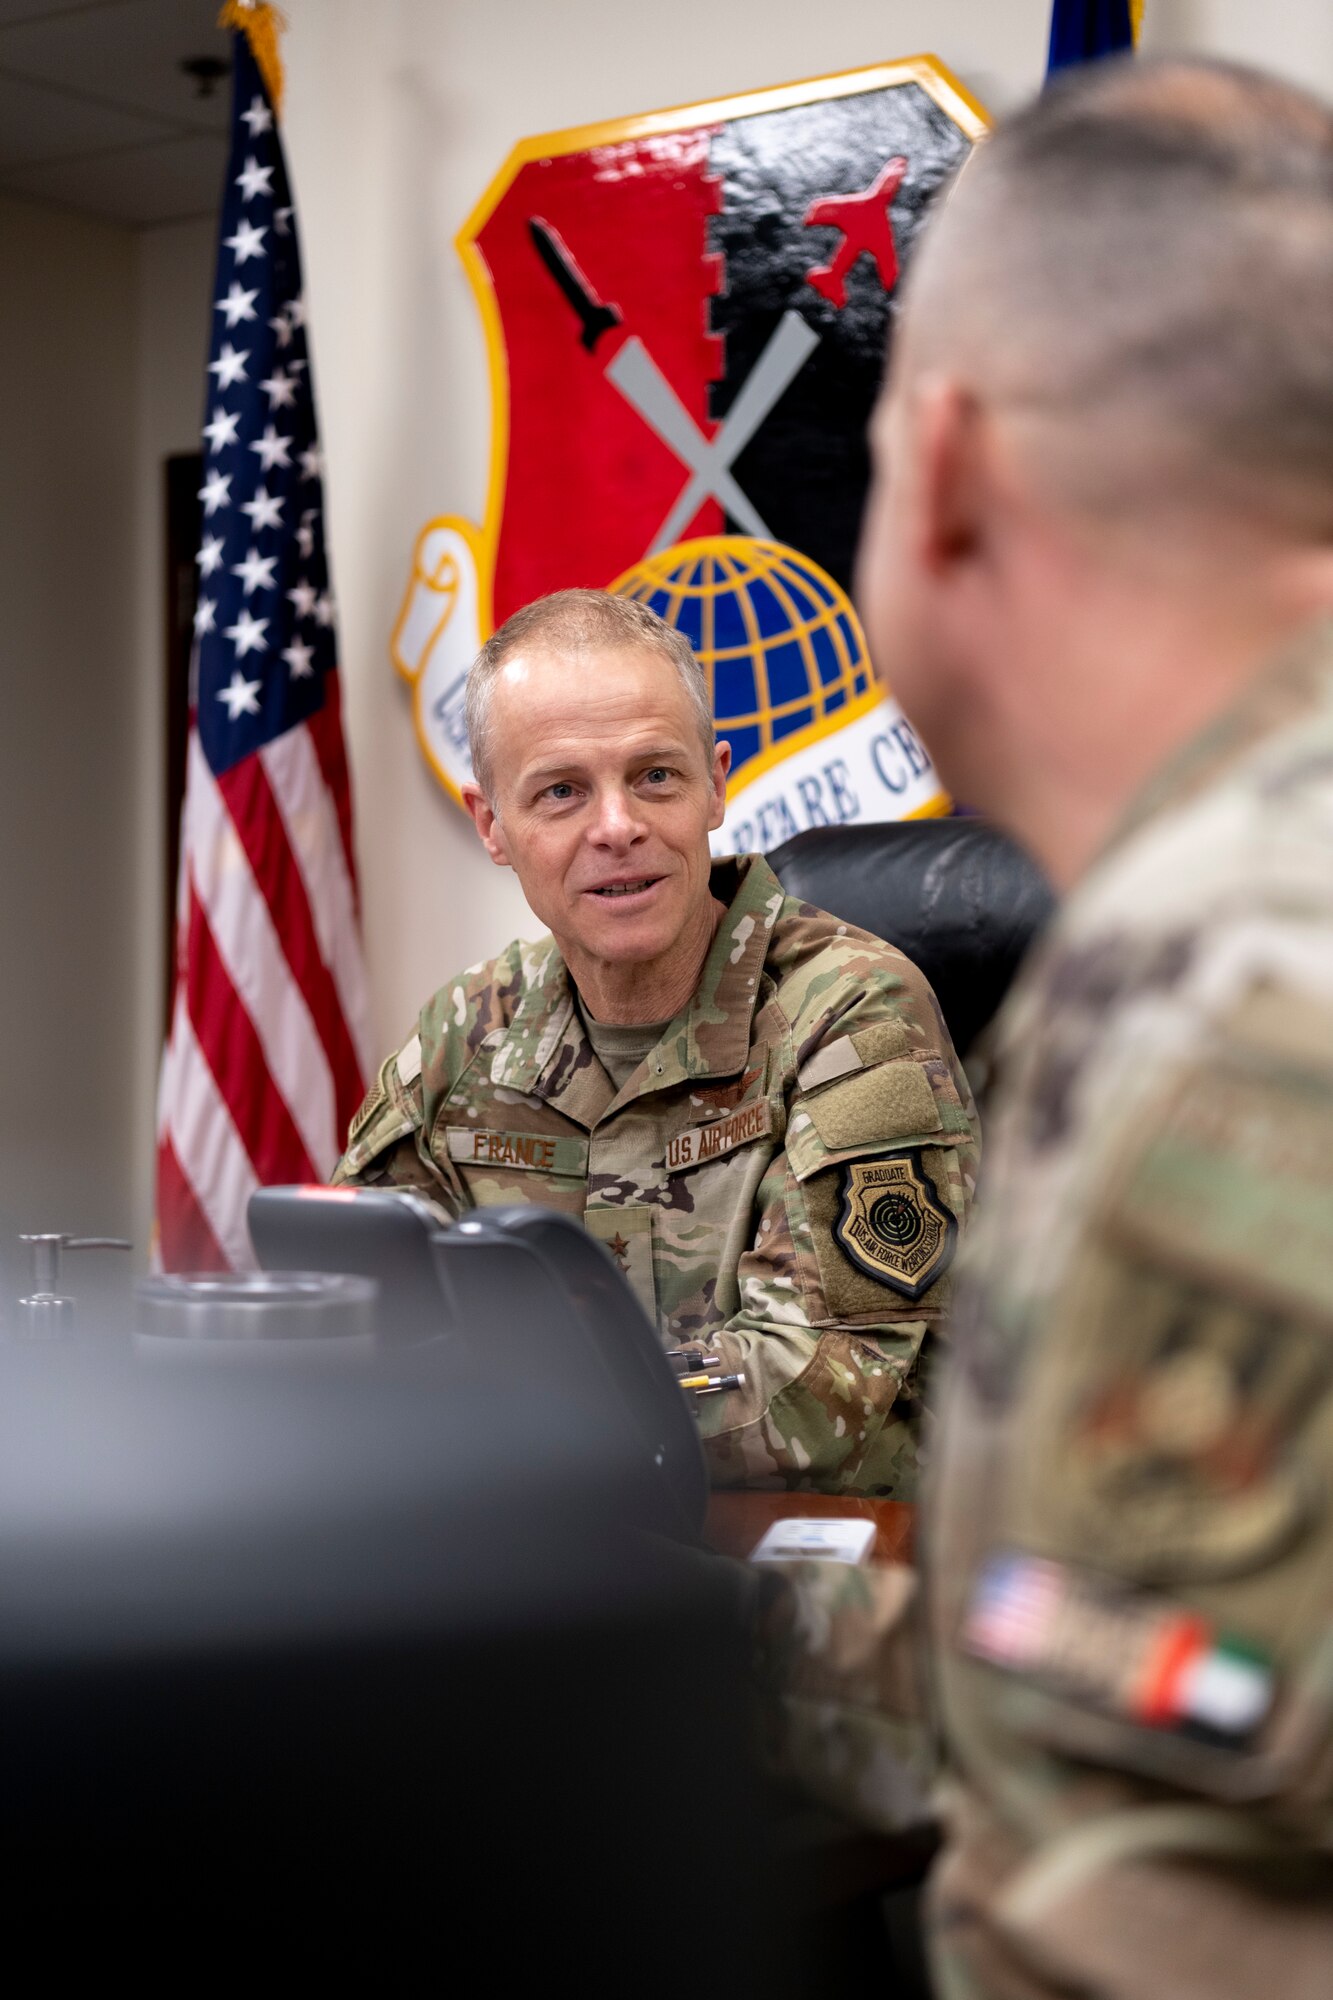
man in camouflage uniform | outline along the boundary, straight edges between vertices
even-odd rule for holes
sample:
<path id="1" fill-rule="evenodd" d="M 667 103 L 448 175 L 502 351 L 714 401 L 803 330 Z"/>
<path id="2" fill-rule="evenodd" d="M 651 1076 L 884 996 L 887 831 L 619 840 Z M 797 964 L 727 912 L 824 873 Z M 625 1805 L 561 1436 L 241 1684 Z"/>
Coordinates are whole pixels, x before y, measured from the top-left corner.
<path id="1" fill-rule="evenodd" d="M 979 149 L 917 258 L 876 440 L 879 471 L 862 550 L 862 601 L 873 646 L 951 783 L 1023 838 L 1070 897 L 1002 1019 L 983 1197 L 964 1261 L 927 1504 L 926 1607 L 949 1774 L 946 1847 L 932 1887 L 936 1974 L 948 2000 L 1326 1995 L 1333 1991 L 1333 625 L 1333 114 L 1290 88 L 1220 66 L 1105 67 L 1048 94 Z"/>
<path id="2" fill-rule="evenodd" d="M 336 1180 L 422 1189 L 451 1217 L 478 1205 L 533 1201 L 578 1215 L 614 1256 L 669 1348 L 703 1348 L 740 1382 L 696 1401 L 715 1484 L 784 1484 L 911 1495 L 916 1473 L 918 1352 L 948 1302 L 948 1265 L 974 1182 L 978 1136 L 967 1084 L 926 980 L 897 950 L 789 897 L 759 856 L 709 863 L 708 831 L 721 823 L 729 750 L 714 743 L 702 675 L 685 642 L 643 606 L 584 591 L 561 593 L 515 615 L 489 642 L 470 676 L 469 719 L 477 781 L 466 798 L 492 859 L 516 869 L 530 903 L 555 933 L 450 979 L 428 1004 L 355 1118 Z"/>

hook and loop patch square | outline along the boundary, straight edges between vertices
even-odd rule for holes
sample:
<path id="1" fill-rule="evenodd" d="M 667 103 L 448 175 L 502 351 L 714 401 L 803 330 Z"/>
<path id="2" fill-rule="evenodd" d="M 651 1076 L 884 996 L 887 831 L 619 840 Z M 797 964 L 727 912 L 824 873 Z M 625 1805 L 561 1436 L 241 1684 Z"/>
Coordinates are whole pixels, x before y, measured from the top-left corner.
<path id="1" fill-rule="evenodd" d="M 834 1229 L 837 1240 L 850 1260 L 872 1278 L 915 1302 L 944 1274 L 952 1259 L 958 1233 L 955 1218 L 941 1201 L 917 1151 L 846 1163 L 841 1174 L 841 1211 Z"/>

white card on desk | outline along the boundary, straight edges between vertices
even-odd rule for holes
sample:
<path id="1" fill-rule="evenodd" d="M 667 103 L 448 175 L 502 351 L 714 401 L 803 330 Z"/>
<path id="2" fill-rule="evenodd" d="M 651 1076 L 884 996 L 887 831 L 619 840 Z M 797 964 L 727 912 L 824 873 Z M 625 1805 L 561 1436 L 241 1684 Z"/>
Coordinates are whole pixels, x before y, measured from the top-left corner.
<path id="1" fill-rule="evenodd" d="M 857 1564 L 868 1560 L 876 1536 L 876 1525 L 873 1520 L 831 1517 L 792 1517 L 777 1521 L 769 1527 L 749 1556 L 751 1561 L 820 1560 Z"/>

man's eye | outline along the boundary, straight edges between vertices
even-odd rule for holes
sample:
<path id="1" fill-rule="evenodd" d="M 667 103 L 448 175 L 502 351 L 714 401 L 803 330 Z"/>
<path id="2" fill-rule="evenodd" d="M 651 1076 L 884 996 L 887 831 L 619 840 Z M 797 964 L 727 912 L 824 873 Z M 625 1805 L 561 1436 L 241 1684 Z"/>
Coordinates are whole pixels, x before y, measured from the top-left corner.
<path id="1" fill-rule="evenodd" d="M 672 774 L 668 767 L 656 766 L 649 769 L 645 774 L 646 781 L 653 784 L 660 784 L 668 782 Z"/>
<path id="2" fill-rule="evenodd" d="M 549 798 L 556 801 L 562 801 L 573 796 L 574 790 L 572 784 L 567 781 L 560 781 L 548 787 L 545 795 Z"/>

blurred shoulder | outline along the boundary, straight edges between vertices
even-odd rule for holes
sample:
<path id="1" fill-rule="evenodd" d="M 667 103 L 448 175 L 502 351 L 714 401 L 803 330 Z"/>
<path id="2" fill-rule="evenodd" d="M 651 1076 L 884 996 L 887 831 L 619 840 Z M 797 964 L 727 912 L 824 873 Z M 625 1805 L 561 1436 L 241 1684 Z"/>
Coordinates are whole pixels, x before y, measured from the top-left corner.
<path id="1" fill-rule="evenodd" d="M 991 1160 L 1018 1169 L 1054 1213 L 1076 1184 L 1089 1201 L 1179 1114 L 1185 1089 L 1226 1094 L 1239 1070 L 1250 1079 L 1213 1108 L 1237 1119 L 1263 1095 L 1273 1107 L 1259 1122 L 1295 1117 L 1283 1080 L 1299 1072 L 1309 1106 L 1320 1100 L 1314 1082 L 1333 1065 L 1333 689 L 1306 679 L 1304 707 L 1247 740 L 1192 750 L 1139 808 L 1070 896 L 1022 974 L 1003 1016 Z M 1256 1035 L 1300 1040 L 1300 1061 L 1273 1052 L 1257 1076 Z M 1236 1142 L 1218 1123 L 1216 1142 L 1226 1150 Z M 1302 692 L 1286 683 L 1264 697 Z M 1190 1130 L 1195 1131 L 1199 1103 L 1191 1097 Z"/>
<path id="2" fill-rule="evenodd" d="M 1273 672 L 1148 787 L 1100 858 L 1070 896 L 1058 931 L 1069 941 L 1096 934 L 1171 934 L 1184 938 L 1210 938 L 1260 921 L 1273 931 L 1295 924 L 1333 926 L 1333 640 L 1321 635 Z"/>

